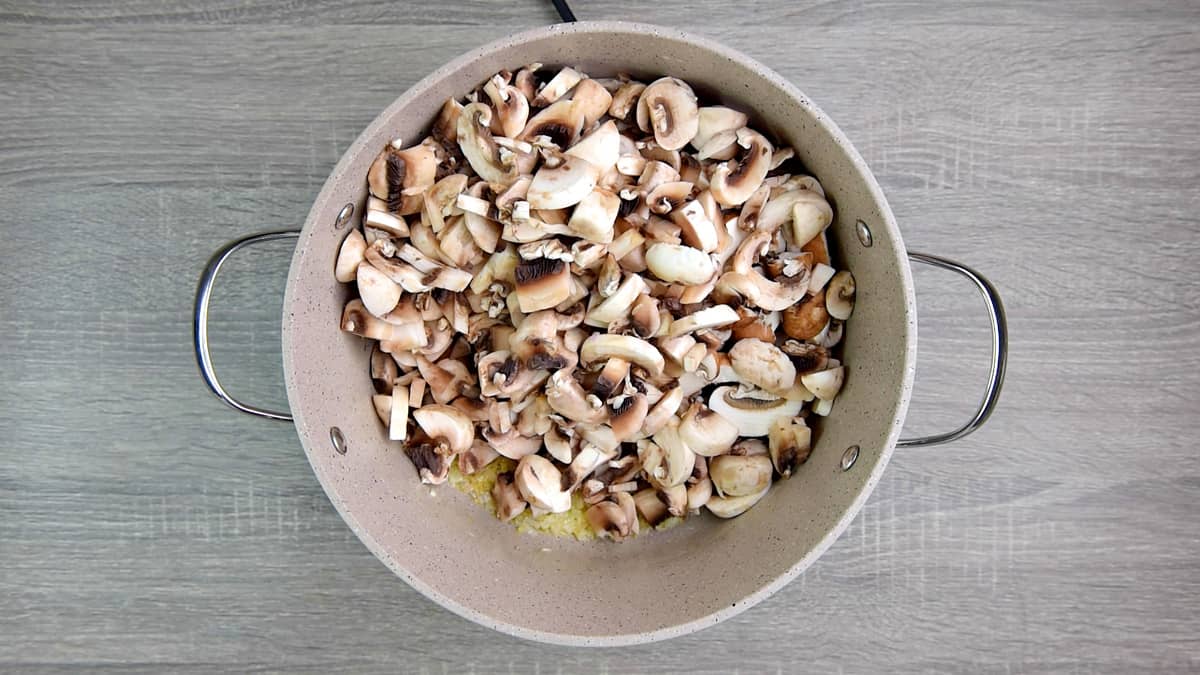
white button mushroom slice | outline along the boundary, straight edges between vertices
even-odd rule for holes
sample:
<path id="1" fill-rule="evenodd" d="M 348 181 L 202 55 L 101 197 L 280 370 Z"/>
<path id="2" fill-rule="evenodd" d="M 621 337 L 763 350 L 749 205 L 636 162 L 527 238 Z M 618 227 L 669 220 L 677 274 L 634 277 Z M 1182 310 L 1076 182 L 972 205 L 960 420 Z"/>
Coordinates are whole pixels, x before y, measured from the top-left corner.
<path id="1" fill-rule="evenodd" d="M 568 67 L 564 67 L 549 81 L 544 85 L 532 100 L 532 104 L 536 107 L 543 107 L 555 102 L 582 80 L 584 75 L 575 69 Z"/>
<path id="2" fill-rule="evenodd" d="M 737 497 L 757 494 L 770 486 L 773 468 L 770 456 L 759 454 L 753 455 L 722 455 L 709 460 L 709 477 L 719 495 L 723 497 Z"/>
<path id="3" fill-rule="evenodd" d="M 458 137 L 458 143 L 464 157 L 477 175 L 487 182 L 508 185 L 515 177 L 516 173 L 501 164 L 497 146 L 490 130 L 493 113 L 491 108 L 483 103 L 476 102 L 465 106 L 460 115 L 456 126 Z"/>
<path id="4" fill-rule="evenodd" d="M 455 173 L 444 177 L 425 190 L 422 196 L 423 200 L 422 218 L 428 223 L 435 234 L 440 233 L 445 226 L 447 217 L 455 214 L 457 198 L 467 187 L 468 177 L 464 174 Z"/>
<path id="5" fill-rule="evenodd" d="M 647 488 L 637 492 L 633 496 L 637 512 L 644 518 L 651 527 L 655 527 L 662 523 L 670 515 L 666 504 L 659 498 L 657 489 Z"/>
<path id="6" fill-rule="evenodd" d="M 676 150 L 683 147 L 695 137 L 699 123 L 699 113 L 696 97 L 690 86 L 677 78 L 664 77 L 650 84 L 642 92 L 637 103 L 637 124 L 644 131 L 653 131 L 657 144 L 668 150 Z"/>
<path id="7" fill-rule="evenodd" d="M 575 430 L 583 440 L 595 446 L 606 453 L 610 452 L 615 454 L 620 444 L 616 439 L 610 427 L 603 424 L 591 424 L 581 423 L 576 425 Z"/>
<path id="8" fill-rule="evenodd" d="M 532 142 L 538 141 L 538 137 L 559 149 L 565 149 L 575 144 L 584 125 L 583 110 L 569 100 L 559 100 L 545 108 L 531 118 L 525 128 L 517 139 Z"/>
<path id="9" fill-rule="evenodd" d="M 634 111 L 641 93 L 645 90 L 646 85 L 640 82 L 630 81 L 622 84 L 614 93 L 607 113 L 612 117 L 619 120 L 627 120 L 630 112 Z"/>
<path id="10" fill-rule="evenodd" d="M 367 249 L 366 256 L 367 261 L 386 274 L 408 292 L 413 293 L 425 292 L 433 288 L 442 288 L 456 292 L 465 290 L 473 276 L 468 272 L 450 267 L 427 256 L 414 246 L 406 244 L 396 251 L 397 257 L 408 265 L 402 265 L 383 256 L 378 242 Z M 413 271 L 417 272 L 417 277 L 413 279 Z"/>
<path id="11" fill-rule="evenodd" d="M 358 267 L 363 262 L 367 244 L 361 232 L 357 229 L 352 229 L 341 244 L 335 267 L 335 280 L 344 283 L 355 281 Z"/>
<path id="12" fill-rule="evenodd" d="M 569 264 L 562 260 L 546 258 L 540 258 L 532 261 L 521 261 L 515 269 L 516 297 L 522 313 L 529 313 L 554 307 L 569 297 L 572 288 L 570 268 Z"/>
<path id="13" fill-rule="evenodd" d="M 437 141 L 430 140 L 408 149 L 400 149 L 392 145 L 386 146 L 368 170 L 367 178 L 370 194 L 386 202 L 388 211 L 406 215 L 418 213 L 423 203 L 422 192 L 435 182 L 439 160 L 435 146 Z"/>
<path id="14" fill-rule="evenodd" d="M 640 431 L 648 412 L 649 405 L 645 396 L 639 393 L 634 395 L 623 395 L 616 397 L 611 405 L 609 425 L 618 441 L 623 442 L 630 439 Z"/>
<path id="15" fill-rule="evenodd" d="M 808 289 L 810 294 L 815 294 L 821 291 L 837 272 L 833 267 L 822 263 L 816 263 L 813 267 L 810 277 Z"/>
<path id="16" fill-rule="evenodd" d="M 522 457 L 515 471 L 515 483 L 521 494 L 531 505 L 553 513 L 561 513 L 571 509 L 571 492 L 562 490 L 562 476 L 558 469 L 547 459 L 535 454 Z"/>
<path id="17" fill-rule="evenodd" d="M 812 408 L 813 414 L 824 417 L 830 414 L 834 403 L 833 399 L 823 400 L 818 399 L 814 404 Z"/>
<path id="18" fill-rule="evenodd" d="M 584 341 L 580 351 L 580 361 L 585 364 L 613 358 L 620 358 L 642 367 L 652 378 L 662 375 L 665 364 L 662 354 L 650 343 L 634 336 L 605 334 L 593 334 Z"/>
<path id="19" fill-rule="evenodd" d="M 720 165 L 714 170 L 710 180 L 710 190 L 716 199 L 722 206 L 729 207 L 741 205 L 757 190 L 765 178 L 771 161 L 772 149 L 771 143 L 762 135 L 748 128 L 744 127 L 737 132 L 738 144 L 746 150 L 734 168 L 727 162 Z"/>
<path id="20" fill-rule="evenodd" d="M 649 291 L 643 279 L 637 275 L 629 275 L 612 294 L 594 307 L 586 314 L 585 323 L 590 326 L 597 327 L 606 327 L 614 322 L 627 316 L 639 295 Z"/>
<path id="21" fill-rule="evenodd" d="M 658 498 L 665 503 L 669 515 L 680 517 L 684 516 L 687 511 L 687 486 L 684 484 L 681 484 L 663 488 L 658 491 Z"/>
<path id="22" fill-rule="evenodd" d="M 770 489 L 770 484 L 765 489 L 758 493 L 751 495 L 735 497 L 722 497 L 714 494 L 705 505 L 713 515 L 725 519 L 732 518 L 742 514 L 760 501 Z"/>
<path id="23" fill-rule="evenodd" d="M 567 225 L 573 234 L 593 242 L 608 243 L 612 241 L 614 232 L 613 227 L 617 217 L 620 205 L 620 198 L 613 192 L 596 187 L 575 206 Z"/>
<path id="24" fill-rule="evenodd" d="M 368 264 L 358 265 L 357 274 L 357 286 L 361 300 L 368 311 L 378 317 L 383 317 L 394 309 L 399 301 L 402 293 L 400 286 L 394 282 L 386 275 Z"/>
<path id="25" fill-rule="evenodd" d="M 563 483 L 568 493 L 576 488 L 597 469 L 616 456 L 618 452 L 614 449 L 608 450 L 586 441 L 581 444 L 580 448 L 567 468 L 563 478 Z"/>
<path id="26" fill-rule="evenodd" d="M 716 226 L 705 211 L 704 206 L 697 199 L 686 203 L 671 214 L 672 221 L 681 228 L 681 236 L 684 242 L 690 246 L 708 252 L 716 251 L 720 244 L 720 237 Z"/>
<path id="27" fill-rule="evenodd" d="M 404 237 L 409 235 L 409 229 L 407 223 L 403 217 L 383 210 L 368 208 L 364 217 L 364 225 L 386 232 L 393 237 Z M 371 201 L 381 201 L 372 198 Z"/>
<path id="28" fill-rule="evenodd" d="M 549 405 L 545 396 L 540 395 L 525 399 L 530 402 L 520 409 L 517 417 L 516 428 L 523 436 L 540 437 L 544 436 L 554 427 L 550 415 L 554 411 Z"/>
<path id="29" fill-rule="evenodd" d="M 737 135 L 735 130 L 727 130 L 716 133 L 711 137 L 697 150 L 696 156 L 699 161 L 714 160 L 728 160 L 736 156 L 738 147 L 737 142 Z"/>
<path id="30" fill-rule="evenodd" d="M 457 123 L 464 106 L 453 98 L 449 98 L 445 101 L 433 123 L 431 131 L 431 136 L 445 144 L 449 145 L 457 143 Z"/>
<path id="31" fill-rule="evenodd" d="M 749 118 L 745 113 L 722 106 L 707 106 L 698 108 L 697 130 L 696 134 L 690 142 L 693 148 L 699 150 L 715 135 L 721 132 L 733 132 L 747 125 Z"/>
<path id="32" fill-rule="evenodd" d="M 844 367 L 840 366 L 806 374 L 801 376 L 801 383 L 819 399 L 829 401 L 833 400 L 841 390 L 844 382 Z"/>
<path id="33" fill-rule="evenodd" d="M 849 319 L 854 307 L 855 295 L 856 290 L 854 278 L 850 272 L 843 270 L 835 274 L 830 281 L 826 293 L 826 307 L 829 315 L 835 319 L 844 321 Z"/>
<path id="34" fill-rule="evenodd" d="M 385 394 L 376 394 L 372 396 L 373 406 L 378 417 L 382 423 L 386 426 L 390 425 L 391 419 L 391 403 L 392 399 L 391 395 Z"/>
<path id="35" fill-rule="evenodd" d="M 598 375 L 592 389 L 592 393 L 602 400 L 607 400 L 622 387 L 630 369 L 630 363 L 624 359 L 614 358 L 608 360 Z"/>
<path id="36" fill-rule="evenodd" d="M 432 443 L 417 443 L 409 442 L 404 445 L 404 451 L 416 468 L 421 482 L 425 484 L 439 485 L 447 480 L 452 461 L 452 455 L 440 453 Z"/>
<path id="37" fill-rule="evenodd" d="M 550 407 L 564 417 L 573 421 L 591 424 L 596 424 L 605 420 L 608 415 L 603 405 L 593 405 L 587 394 L 568 370 L 557 370 L 550 377 L 546 387 L 546 398 Z M 595 403 L 600 403 L 597 398 Z"/>
<path id="38" fill-rule="evenodd" d="M 556 460 L 564 464 L 568 464 L 573 460 L 574 450 L 572 440 L 565 436 L 557 425 L 552 425 L 550 429 L 546 434 L 543 440 L 548 454 Z"/>
<path id="39" fill-rule="evenodd" d="M 727 326 L 739 321 L 740 317 L 734 309 L 726 305 L 717 305 L 697 311 L 673 321 L 668 335 L 677 336 L 695 331 L 719 327 Z"/>
<path id="40" fill-rule="evenodd" d="M 648 338 L 654 337 L 658 332 L 661 322 L 662 315 L 657 298 L 649 295 L 640 295 L 632 306 L 630 316 L 630 325 L 639 337 Z"/>
<path id="41" fill-rule="evenodd" d="M 681 335 L 681 336 L 658 338 L 657 345 L 661 353 L 675 365 L 682 367 L 683 361 L 688 352 L 698 343 L 692 335 Z"/>
<path id="42" fill-rule="evenodd" d="M 515 428 L 510 428 L 506 433 L 500 433 L 487 426 L 482 432 L 484 439 L 493 446 L 500 455 L 509 459 L 518 460 L 538 452 L 542 446 L 542 438 L 522 436 Z"/>
<path id="43" fill-rule="evenodd" d="M 716 412 L 700 404 L 695 404 L 690 408 L 681 421 L 678 431 L 683 442 L 697 454 L 706 457 L 714 457 L 728 452 L 740 434 L 737 426 Z"/>
<path id="44" fill-rule="evenodd" d="M 702 284 L 712 279 L 716 271 L 714 263 L 710 256 L 702 251 L 690 246 L 675 245 L 663 243 L 654 243 L 648 247 L 645 253 L 645 263 L 650 272 L 663 281 L 688 285 Z"/>
<path id="45" fill-rule="evenodd" d="M 599 173 L 590 163 L 577 157 L 567 157 L 563 163 L 553 168 L 545 166 L 536 173 L 530 186 L 527 199 L 532 209 L 557 209 L 576 205 L 592 192 L 595 187 Z"/>
<path id="46" fill-rule="evenodd" d="M 799 302 L 807 294 L 809 277 L 803 273 L 791 278 L 786 278 L 782 281 L 773 281 L 753 271 L 749 273 L 727 272 L 721 275 L 716 284 L 716 290 L 737 295 L 756 307 L 769 311 L 785 310 Z M 787 318 L 786 313 L 784 318 L 785 326 Z"/>
<path id="47" fill-rule="evenodd" d="M 823 200 L 797 200 L 792 207 L 792 222 L 790 234 L 792 241 L 797 248 L 802 247 L 823 233 L 833 220 L 833 212 L 827 201 Z"/>
<path id="48" fill-rule="evenodd" d="M 615 237 L 611 243 L 607 246 L 607 252 L 619 261 L 644 243 L 645 239 L 638 230 L 634 228 L 630 228 Z"/>
<path id="49" fill-rule="evenodd" d="M 776 471 L 785 478 L 790 476 L 796 467 L 806 462 L 811 452 L 811 430 L 801 418 L 792 419 L 781 417 L 774 422 L 768 433 L 769 454 Z"/>
<path id="50" fill-rule="evenodd" d="M 798 203 L 803 202 L 816 204 L 819 211 L 821 203 L 829 207 L 823 194 L 808 189 L 794 188 L 772 196 L 760 211 L 758 222 L 758 230 L 776 231 L 784 224 L 791 220 L 793 216 L 793 207 Z M 799 246 L 804 242 L 795 242 Z"/>
<path id="51" fill-rule="evenodd" d="M 694 188 L 693 183 L 685 181 L 670 181 L 659 184 L 644 196 L 644 201 L 652 213 L 659 214 L 668 214 L 691 196 Z"/>
<path id="52" fill-rule="evenodd" d="M 782 148 L 776 148 L 773 154 L 771 164 L 769 168 L 772 171 L 776 170 L 785 162 L 795 157 L 795 150 L 791 147 L 784 147 Z"/>
<path id="53" fill-rule="evenodd" d="M 824 198 L 825 192 L 822 186 L 814 177 L 806 175 L 797 175 L 791 177 L 780 186 L 780 193 L 797 189 L 809 191 Z"/>
<path id="54" fill-rule="evenodd" d="M 696 512 L 707 503 L 712 496 L 712 485 L 711 481 L 708 477 L 704 477 L 687 486 L 686 497 L 686 505 L 689 512 Z"/>
<path id="55" fill-rule="evenodd" d="M 503 473 L 498 475 L 495 483 L 492 488 L 491 493 L 496 509 L 496 516 L 504 522 L 508 522 L 524 511 L 527 505 L 526 501 L 522 498 L 520 492 L 512 481 L 512 474 Z M 460 455 L 460 465 L 462 460 Z"/>
<path id="56" fill-rule="evenodd" d="M 406 350 L 425 346 L 429 340 L 423 324 L 409 325 L 399 325 L 386 322 L 371 314 L 358 298 L 347 303 L 344 309 L 340 326 L 342 330 L 367 338 L 389 343 L 396 350 Z"/>
<path id="57" fill-rule="evenodd" d="M 579 113 L 583 118 L 583 128 L 589 128 L 604 116 L 611 104 L 612 96 L 606 88 L 593 79 L 585 78 L 579 82 L 571 93 L 571 99 Z"/>
<path id="58" fill-rule="evenodd" d="M 738 226 L 741 230 L 749 232 L 756 229 L 761 211 L 767 202 L 770 192 L 770 187 L 764 182 L 750 197 L 743 205 L 738 218 Z"/>
<path id="59" fill-rule="evenodd" d="M 620 135 L 614 122 L 608 121 L 598 127 L 578 142 L 565 151 L 565 155 L 577 157 L 586 161 L 595 168 L 598 174 L 603 174 L 615 167 L 620 156 Z"/>
<path id="60" fill-rule="evenodd" d="M 737 387 L 726 386 L 715 389 L 709 397 L 708 407 L 738 427 L 740 437 L 761 437 L 767 435 L 771 424 L 779 417 L 792 418 L 799 414 L 803 406 L 803 401 L 775 397 L 763 398 L 748 396 L 738 396 Z"/>
<path id="61" fill-rule="evenodd" d="M 590 506 L 585 513 L 585 518 L 592 529 L 599 537 L 620 541 L 632 534 L 636 523 L 636 517 L 630 518 L 626 510 L 617 502 L 606 500 Z"/>
<path id="62" fill-rule="evenodd" d="M 653 405 L 643 422 L 640 437 L 645 438 L 659 432 L 676 414 L 683 400 L 684 392 L 678 385 L 663 394 L 660 400 Z"/>
<path id="63" fill-rule="evenodd" d="M 407 425 L 409 414 L 409 403 L 408 390 L 404 388 L 398 388 L 393 391 L 389 415 L 388 429 L 389 439 L 395 441 L 404 441 L 407 437 Z"/>
<path id="64" fill-rule="evenodd" d="M 503 77 L 496 75 L 487 82 L 483 88 L 490 100 L 493 107 L 503 135 L 510 137 L 519 134 L 527 123 L 530 111 L 530 105 L 528 100 L 520 89 L 508 84 Z"/>
<path id="65" fill-rule="evenodd" d="M 754 338 L 746 338 L 739 341 L 728 351 L 732 367 L 742 380 L 775 394 L 782 395 L 792 388 L 796 378 L 796 370 L 789 356 L 773 344 Z"/>
<path id="66" fill-rule="evenodd" d="M 695 463 L 695 455 L 693 451 L 680 437 L 677 423 L 669 423 L 652 436 L 653 440 L 664 452 L 664 458 L 665 474 L 659 479 L 663 486 L 669 487 L 682 484 L 690 474 Z"/>

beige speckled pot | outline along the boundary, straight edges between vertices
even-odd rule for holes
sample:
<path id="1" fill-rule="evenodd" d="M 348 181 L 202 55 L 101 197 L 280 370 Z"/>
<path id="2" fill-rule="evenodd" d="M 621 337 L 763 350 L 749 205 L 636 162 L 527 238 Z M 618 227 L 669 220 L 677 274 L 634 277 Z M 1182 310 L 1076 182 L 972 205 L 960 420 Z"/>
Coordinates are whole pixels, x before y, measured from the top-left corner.
<path id="1" fill-rule="evenodd" d="M 536 29 L 470 52 L 423 79 L 386 109 L 349 148 L 322 189 L 299 236 L 288 280 L 283 321 L 283 350 L 288 396 L 297 431 L 316 474 L 340 514 L 373 553 L 405 581 L 441 605 L 480 624 L 525 638 L 574 645 L 616 645 L 660 640 L 708 627 L 761 601 L 805 570 L 845 529 L 871 493 L 897 443 L 909 400 L 916 356 L 916 318 L 910 270 L 900 233 L 879 187 L 855 149 L 832 122 L 794 86 L 752 59 L 709 41 L 665 28 L 625 23 L 580 23 Z M 792 146 L 825 189 L 837 215 L 830 243 L 838 260 L 855 273 L 859 300 L 846 332 L 847 382 L 807 464 L 744 515 L 729 521 L 699 516 L 676 528 L 615 545 L 519 534 L 449 486 L 420 486 L 411 461 L 388 444 L 371 406 L 367 342 L 337 329 L 348 289 L 334 281 L 332 268 L 345 227 L 337 225 L 348 204 L 360 215 L 366 196 L 364 175 L 380 148 L 395 136 L 417 141 L 445 98 L 462 95 L 500 69 L 536 62 L 581 65 L 594 76 L 618 72 L 673 75 L 758 115 L 758 123 Z M 207 358 L 205 311 L 211 279 L 206 273 L 197 307 L 197 347 L 205 377 L 222 398 L 245 411 L 256 411 L 227 397 L 216 381 Z M 874 245 L 864 246 L 856 234 L 856 221 L 869 225 Z M 209 268 L 213 277 L 222 259 L 246 241 L 228 246 Z M 851 445 L 860 448 L 851 469 L 842 469 Z M 333 428 L 340 429 L 341 453 L 330 439 Z"/>

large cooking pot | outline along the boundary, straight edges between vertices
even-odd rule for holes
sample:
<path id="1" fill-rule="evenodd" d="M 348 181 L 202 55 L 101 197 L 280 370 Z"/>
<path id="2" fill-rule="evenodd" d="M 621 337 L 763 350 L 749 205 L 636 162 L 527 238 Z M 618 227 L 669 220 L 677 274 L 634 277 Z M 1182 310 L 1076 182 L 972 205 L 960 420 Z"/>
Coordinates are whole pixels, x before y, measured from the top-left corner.
<path id="1" fill-rule="evenodd" d="M 195 346 L 204 380 L 223 401 L 246 413 L 294 422 L 309 461 L 334 506 L 367 547 L 401 578 L 441 605 L 480 624 L 525 638 L 575 645 L 613 645 L 654 641 L 695 631 L 746 610 L 797 576 L 833 543 L 863 506 L 897 445 L 928 445 L 958 439 L 985 422 L 996 402 L 1005 370 L 1005 318 L 995 288 L 967 267 L 938 258 L 906 252 L 889 206 L 866 164 L 834 123 L 801 92 L 766 67 L 731 49 L 671 29 L 637 24 L 600 22 L 559 25 L 529 31 L 470 52 L 423 79 L 386 109 L 348 149 L 324 185 L 301 231 L 260 233 L 231 242 L 214 255 L 202 277 L 196 299 Z M 833 255 L 856 276 L 857 304 L 846 330 L 845 357 L 850 373 L 807 463 L 743 516 L 725 522 L 709 516 L 689 518 L 681 526 L 621 543 L 587 542 L 519 533 L 448 485 L 432 490 L 420 484 L 411 461 L 388 442 L 372 408 L 368 342 L 339 330 L 339 318 L 351 289 L 334 281 L 333 269 L 340 242 L 365 207 L 367 170 L 380 148 L 393 138 L 419 139 L 445 99 L 461 96 L 500 69 L 535 63 L 580 65 L 595 77 L 621 72 L 674 75 L 755 115 L 757 127 L 768 129 L 793 148 L 824 187 L 838 217 L 830 230 Z M 983 400 L 974 416 L 958 430 L 932 437 L 900 440 L 915 368 L 917 322 L 909 259 L 952 270 L 968 277 L 983 293 L 992 331 L 992 365 Z M 282 331 L 283 362 L 291 414 L 263 410 L 233 399 L 216 380 L 207 345 L 207 311 L 213 284 L 223 261 L 245 245 L 298 236 L 286 287 Z"/>

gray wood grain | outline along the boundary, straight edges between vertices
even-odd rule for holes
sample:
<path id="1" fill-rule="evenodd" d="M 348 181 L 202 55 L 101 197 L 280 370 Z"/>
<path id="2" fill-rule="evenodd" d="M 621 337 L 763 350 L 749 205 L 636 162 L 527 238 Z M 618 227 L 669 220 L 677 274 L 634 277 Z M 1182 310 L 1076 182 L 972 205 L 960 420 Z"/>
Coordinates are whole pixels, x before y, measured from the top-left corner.
<path id="1" fill-rule="evenodd" d="M 708 34 L 758 58 L 798 84 L 845 129 L 881 180 L 912 248 L 959 258 L 987 273 L 1006 296 L 1012 331 L 1010 376 L 1001 407 L 985 430 L 951 447 L 900 452 L 859 519 L 810 571 L 762 605 L 703 633 L 648 647 L 587 652 L 526 643 L 479 628 L 435 606 L 390 574 L 349 532 L 325 499 L 289 426 L 246 419 L 221 406 L 200 384 L 190 352 L 190 307 L 196 278 L 210 251 L 237 234 L 299 224 L 338 155 L 381 108 L 434 67 L 484 40 L 554 18 L 543 2 L 266 1 L 261 0 L 0 2 L 0 476 L 0 670 L 52 671 L 81 666 L 119 669 L 474 672 L 1131 672 L 1200 670 L 1200 524 L 1198 517 L 1200 406 L 1200 79 L 1200 5 L 1191 2 L 1057 3 L 761 2 L 575 2 L 580 17 L 645 19 Z M 967 412 L 981 386 L 987 342 L 977 296 L 943 273 L 920 271 L 921 361 L 909 426 L 913 433 L 949 428 Z M 214 303 L 214 348 L 229 385 L 248 400 L 281 404 L 277 321 L 288 257 L 279 247 L 257 250 L 232 264 Z"/>

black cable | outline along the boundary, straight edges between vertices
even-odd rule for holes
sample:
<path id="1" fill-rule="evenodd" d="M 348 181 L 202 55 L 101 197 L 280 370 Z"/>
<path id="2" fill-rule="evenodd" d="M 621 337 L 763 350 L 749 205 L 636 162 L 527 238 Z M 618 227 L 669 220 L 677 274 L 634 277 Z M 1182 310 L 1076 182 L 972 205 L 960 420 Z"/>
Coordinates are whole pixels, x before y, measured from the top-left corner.
<path id="1" fill-rule="evenodd" d="M 552 0 L 554 6 L 563 21 L 568 23 L 577 21 L 576 17 L 567 3 L 566 0 Z"/>

